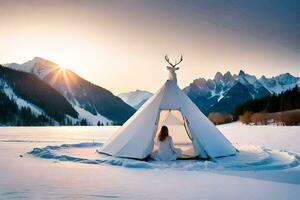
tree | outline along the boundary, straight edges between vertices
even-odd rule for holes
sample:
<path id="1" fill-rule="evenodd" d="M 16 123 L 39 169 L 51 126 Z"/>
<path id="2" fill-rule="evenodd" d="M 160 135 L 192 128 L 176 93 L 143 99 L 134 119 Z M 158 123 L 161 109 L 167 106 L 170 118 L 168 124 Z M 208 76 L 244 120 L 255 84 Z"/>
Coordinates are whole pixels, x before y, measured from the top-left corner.
<path id="1" fill-rule="evenodd" d="M 232 122 L 232 115 L 219 113 L 210 113 L 208 117 L 210 120 L 211 121 L 215 124 L 218 125 L 218 124 L 222 124 Z"/>
<path id="2" fill-rule="evenodd" d="M 251 123 L 251 117 L 253 113 L 248 111 L 243 114 L 244 115 L 239 116 L 239 119 L 242 123 L 247 124 Z"/>
<path id="3" fill-rule="evenodd" d="M 80 121 L 80 125 L 83 126 L 87 126 L 88 124 L 86 119 L 84 118 Z"/>
<path id="4" fill-rule="evenodd" d="M 293 89 L 285 91 L 278 95 L 274 94 L 260 99 L 251 100 L 241 105 L 236 108 L 233 114 L 233 118 L 236 120 L 238 119 L 241 114 L 242 116 L 245 112 L 249 111 L 254 113 L 261 112 L 276 112 L 292 110 L 300 108 L 300 91 L 298 86 L 296 85 Z"/>

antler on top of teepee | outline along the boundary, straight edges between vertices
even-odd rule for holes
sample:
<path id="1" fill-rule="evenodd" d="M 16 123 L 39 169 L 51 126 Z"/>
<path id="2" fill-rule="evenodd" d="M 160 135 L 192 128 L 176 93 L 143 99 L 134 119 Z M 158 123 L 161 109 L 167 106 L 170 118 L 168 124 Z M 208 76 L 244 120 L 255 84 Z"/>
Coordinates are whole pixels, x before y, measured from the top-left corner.
<path id="1" fill-rule="evenodd" d="M 167 61 L 169 65 L 170 63 L 170 66 L 174 68 L 180 63 L 184 60 L 183 59 L 182 53 L 180 59 L 177 63 L 176 61 L 175 64 L 171 63 L 167 54 L 165 56 L 166 63 Z"/>

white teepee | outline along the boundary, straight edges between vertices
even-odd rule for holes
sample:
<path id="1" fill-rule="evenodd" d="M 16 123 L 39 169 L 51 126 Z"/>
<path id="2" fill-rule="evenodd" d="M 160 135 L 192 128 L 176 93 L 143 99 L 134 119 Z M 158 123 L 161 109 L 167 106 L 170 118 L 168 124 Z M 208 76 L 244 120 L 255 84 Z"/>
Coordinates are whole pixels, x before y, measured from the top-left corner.
<path id="1" fill-rule="evenodd" d="M 201 158 L 214 158 L 233 155 L 236 153 L 236 149 L 232 145 L 198 108 L 182 90 L 177 85 L 177 81 L 175 71 L 169 69 L 170 75 L 169 79 L 165 83 L 132 117 L 118 130 L 100 150 L 100 152 L 106 154 L 117 157 L 144 159 L 151 154 L 154 144 L 154 139 L 161 125 L 166 125 L 170 126 L 175 125 L 181 125 L 185 129 L 174 129 L 171 135 L 182 134 L 183 130 L 185 134 L 191 141 L 195 155 Z"/>

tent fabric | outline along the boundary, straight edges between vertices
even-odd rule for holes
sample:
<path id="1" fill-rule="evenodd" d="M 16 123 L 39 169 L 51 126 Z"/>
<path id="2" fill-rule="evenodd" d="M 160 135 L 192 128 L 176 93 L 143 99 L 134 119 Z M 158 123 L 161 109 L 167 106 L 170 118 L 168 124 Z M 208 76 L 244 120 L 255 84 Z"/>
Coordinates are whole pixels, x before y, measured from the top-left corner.
<path id="1" fill-rule="evenodd" d="M 190 137 L 196 155 L 201 158 L 214 158 L 233 155 L 236 153 L 236 149 L 232 145 L 215 126 L 198 108 L 182 90 L 177 85 L 173 80 L 167 80 L 163 86 L 116 132 L 100 150 L 100 152 L 113 156 L 118 157 L 145 159 L 152 151 L 154 143 L 154 139 L 159 129 L 164 122 L 168 126 L 175 126 L 177 125 L 184 126 L 187 133 Z"/>
<path id="2" fill-rule="evenodd" d="M 164 125 L 184 125 L 184 120 L 180 111 L 176 110 L 161 110 L 159 118 L 159 126 Z"/>

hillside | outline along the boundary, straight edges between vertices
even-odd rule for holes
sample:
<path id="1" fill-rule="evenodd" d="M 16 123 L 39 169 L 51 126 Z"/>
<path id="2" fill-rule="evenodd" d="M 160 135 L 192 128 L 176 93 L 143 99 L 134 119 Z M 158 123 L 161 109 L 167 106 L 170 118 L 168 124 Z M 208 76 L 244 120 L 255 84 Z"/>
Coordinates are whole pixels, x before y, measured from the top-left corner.
<path id="1" fill-rule="evenodd" d="M 85 118 L 91 124 L 95 125 L 98 123 L 108 124 L 115 123 L 117 124 L 125 122 L 136 110 L 122 101 L 119 97 L 115 96 L 109 91 L 82 78 L 72 71 L 67 69 L 62 69 L 56 64 L 48 60 L 37 57 L 32 60 L 20 65 L 15 63 L 5 65 L 20 71 L 24 71 L 35 75 L 44 82 L 56 89 L 59 93 L 63 95 L 78 113 L 80 118 Z"/>
<path id="2" fill-rule="evenodd" d="M 39 79 L 35 76 L 28 73 L 18 71 L 14 70 L 4 67 L 0 66 L 0 79 L 1 83 L 0 86 L 1 94 L 3 102 L 7 102 L 12 101 L 7 104 L 17 104 L 19 109 L 23 107 L 31 108 L 32 112 L 35 112 L 37 116 L 42 115 L 46 115 L 51 118 L 52 118 L 58 122 L 64 122 L 66 115 L 67 115 L 73 118 L 77 118 L 78 114 L 67 100 L 63 96 L 50 86 Z"/>
<path id="3" fill-rule="evenodd" d="M 55 121 L 43 114 L 38 114 L 38 115 L 31 110 L 30 107 L 23 106 L 21 107 L 18 105 L 14 99 L 10 99 L 4 92 L 0 90 L 0 125 L 4 125 L 23 126 L 33 126 L 56 125 Z"/>

